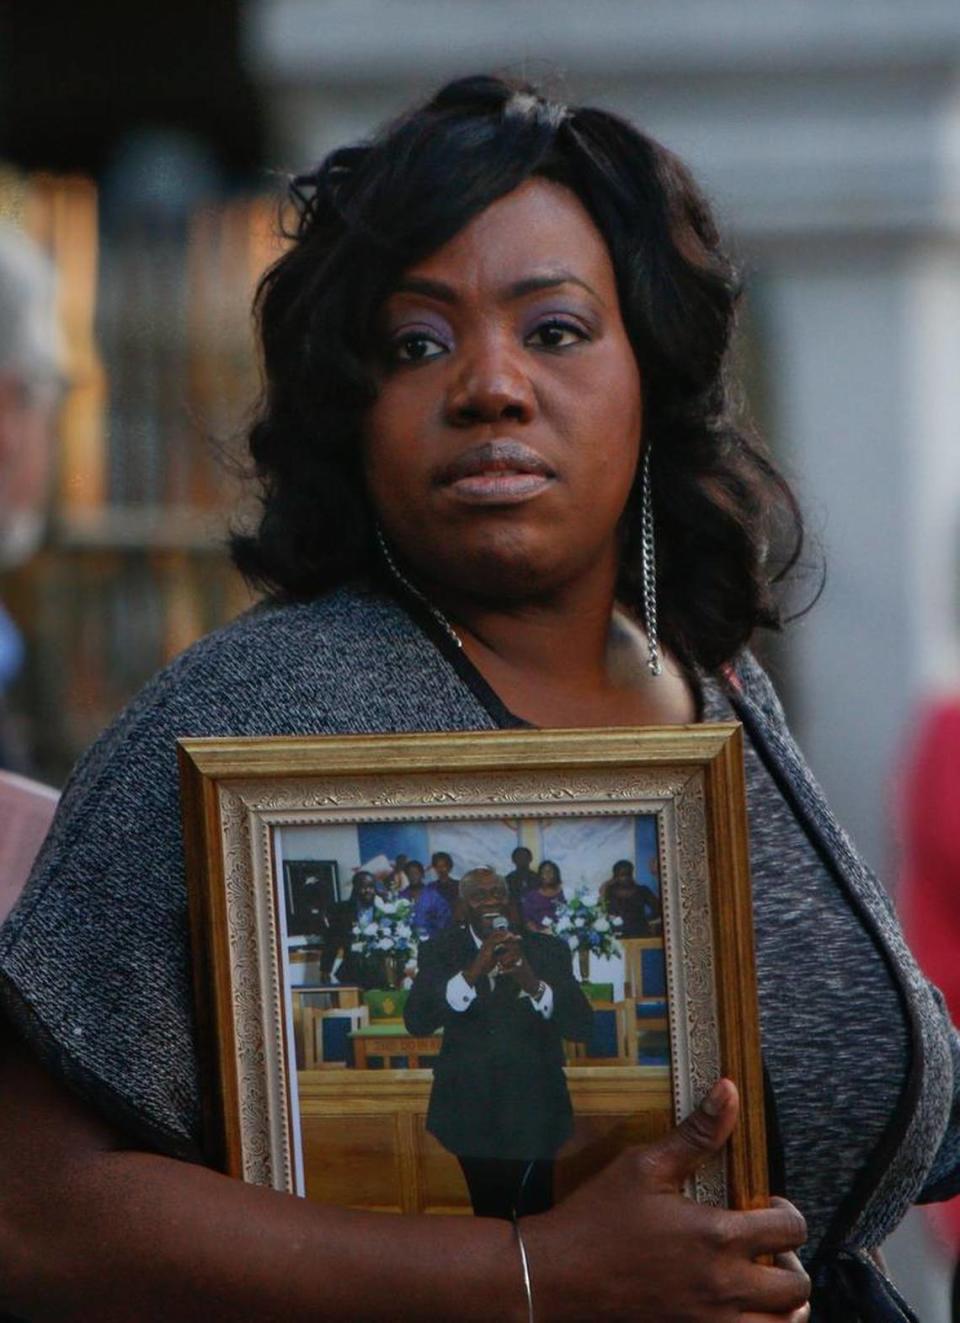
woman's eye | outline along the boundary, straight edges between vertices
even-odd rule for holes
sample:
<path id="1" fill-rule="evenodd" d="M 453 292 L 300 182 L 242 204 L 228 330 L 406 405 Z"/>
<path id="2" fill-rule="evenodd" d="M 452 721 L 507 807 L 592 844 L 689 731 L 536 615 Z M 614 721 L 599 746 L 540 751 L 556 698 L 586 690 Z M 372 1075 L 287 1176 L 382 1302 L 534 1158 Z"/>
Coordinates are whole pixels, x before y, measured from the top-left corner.
<path id="1" fill-rule="evenodd" d="M 586 339 L 586 333 L 580 329 L 568 323 L 555 321 L 541 323 L 528 337 L 528 343 L 533 343 L 542 348 L 555 349 L 561 349 L 569 347 Z"/>
<path id="2" fill-rule="evenodd" d="M 437 339 L 424 333 L 410 333 L 396 338 L 392 343 L 392 353 L 395 360 L 404 363 L 420 363 L 437 357 L 446 352 L 448 347 Z"/>

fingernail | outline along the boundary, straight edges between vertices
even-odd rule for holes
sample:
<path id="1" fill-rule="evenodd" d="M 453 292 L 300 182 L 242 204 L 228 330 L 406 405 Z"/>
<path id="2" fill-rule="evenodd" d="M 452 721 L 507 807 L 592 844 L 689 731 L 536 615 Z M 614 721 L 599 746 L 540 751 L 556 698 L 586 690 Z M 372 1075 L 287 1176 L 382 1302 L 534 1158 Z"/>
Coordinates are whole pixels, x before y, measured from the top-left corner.
<path id="1" fill-rule="evenodd" d="M 710 1117 L 716 1117 L 724 1110 L 726 1103 L 726 1090 L 723 1080 L 718 1080 L 703 1100 L 701 1107 Z"/>

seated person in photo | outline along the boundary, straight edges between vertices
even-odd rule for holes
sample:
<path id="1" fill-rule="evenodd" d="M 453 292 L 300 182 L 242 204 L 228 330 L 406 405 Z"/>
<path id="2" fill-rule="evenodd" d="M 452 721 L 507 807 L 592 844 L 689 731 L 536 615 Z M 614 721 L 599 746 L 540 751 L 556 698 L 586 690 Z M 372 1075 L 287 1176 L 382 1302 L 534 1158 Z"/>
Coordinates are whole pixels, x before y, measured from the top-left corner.
<path id="1" fill-rule="evenodd" d="M 459 879 L 452 875 L 453 863 L 452 856 L 445 851 L 437 851 L 431 855 L 431 869 L 433 873 L 433 878 L 430 883 L 441 895 L 448 905 L 452 913 L 456 916 L 459 904 Z"/>
<path id="2" fill-rule="evenodd" d="M 609 915 L 623 920 L 618 936 L 626 938 L 646 937 L 659 935 L 662 925 L 661 903 L 658 895 L 649 886 L 640 884 L 635 880 L 633 863 L 628 860 L 620 860 L 614 864 L 611 877 L 600 888 L 600 897 Z"/>
<path id="3" fill-rule="evenodd" d="M 335 955 L 331 972 L 333 978 L 341 984 L 355 984 L 365 989 L 383 985 L 382 962 L 352 951 L 351 947 L 354 940 L 354 929 L 374 921 L 376 917 L 375 903 L 377 896 L 376 880 L 370 872 L 359 870 L 354 874 L 351 897 L 335 905 L 331 926 L 331 942 Z"/>
<path id="4" fill-rule="evenodd" d="M 526 927 L 532 932 L 550 932 L 559 908 L 566 900 L 563 892 L 561 872 L 557 864 L 549 860 L 543 860 L 537 871 L 537 887 L 524 895 L 522 902 L 522 915 Z"/>
<path id="5" fill-rule="evenodd" d="M 424 867 L 420 861 L 411 860 L 406 863 L 407 888 L 400 892 L 399 898 L 410 902 L 413 907 L 412 924 L 421 940 L 433 938 L 452 923 L 452 910 L 435 885 L 426 885 L 424 881 Z"/>
<path id="6" fill-rule="evenodd" d="M 408 1032 L 422 1037 L 443 1028 L 443 1041 L 433 1078 L 426 1129 L 460 1160 L 476 1215 L 502 1217 L 546 1211 L 553 1203 L 553 1157 L 572 1132 L 573 1114 L 564 1071 L 563 1039 L 586 1041 L 592 1029 L 592 1010 L 573 976 L 569 948 L 556 937 L 508 929 L 509 895 L 505 880 L 489 867 L 466 872 L 459 886 L 467 920 L 420 947 L 420 965 L 403 1013 Z"/>
<path id="7" fill-rule="evenodd" d="M 521 905 L 524 895 L 528 892 L 537 888 L 539 881 L 537 874 L 532 867 L 532 853 L 526 846 L 518 846 L 512 852 L 511 857 L 514 867 L 505 877 L 511 899 L 517 906 Z"/>

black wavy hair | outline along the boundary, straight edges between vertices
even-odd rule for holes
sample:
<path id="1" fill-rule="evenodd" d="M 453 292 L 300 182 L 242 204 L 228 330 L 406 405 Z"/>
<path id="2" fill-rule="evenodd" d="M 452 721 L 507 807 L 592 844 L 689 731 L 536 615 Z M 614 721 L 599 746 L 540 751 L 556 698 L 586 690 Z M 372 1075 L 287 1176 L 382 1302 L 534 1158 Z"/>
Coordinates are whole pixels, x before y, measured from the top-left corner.
<path id="1" fill-rule="evenodd" d="M 612 258 L 623 316 L 644 383 L 644 441 L 651 446 L 651 471 L 657 538 L 659 638 L 684 661 L 714 671 L 735 656 L 759 625 L 778 629 L 783 621 L 774 586 L 798 560 L 804 531 L 795 498 L 756 440 L 736 423 L 726 365 L 741 287 L 737 271 L 722 249 L 709 207 L 684 165 L 672 153 L 621 118 L 599 108 L 563 106 L 528 86 L 489 75 L 453 81 L 364 144 L 337 150 L 289 187 L 295 215 L 290 247 L 262 278 L 255 303 L 262 346 L 264 392 L 248 442 L 261 486 L 262 515 L 257 529 L 232 538 L 233 561 L 246 577 L 275 597 L 303 600 L 378 569 L 373 517 L 362 476 L 360 421 L 375 394 L 371 370 L 377 311 L 404 270 L 445 243 L 492 203 L 535 175 L 562 184 L 577 194 L 607 243 Z M 619 597 L 642 617 L 639 475 L 624 516 Z M 785 548 L 773 563 L 772 543 Z"/>

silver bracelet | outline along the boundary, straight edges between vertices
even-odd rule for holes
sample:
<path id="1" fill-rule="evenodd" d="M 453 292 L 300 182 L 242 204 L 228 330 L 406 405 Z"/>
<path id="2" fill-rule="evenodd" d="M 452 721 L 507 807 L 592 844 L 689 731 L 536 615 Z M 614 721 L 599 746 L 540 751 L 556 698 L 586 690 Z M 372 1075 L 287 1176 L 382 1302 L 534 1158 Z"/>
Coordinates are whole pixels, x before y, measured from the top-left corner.
<path id="1" fill-rule="evenodd" d="M 513 1225 L 521 1262 L 523 1282 L 527 1306 L 527 1313 L 528 1323 L 535 1323 L 535 1317 L 533 1301 L 531 1280 L 527 1255 L 519 1224 L 519 1220 L 514 1216 Z"/>

